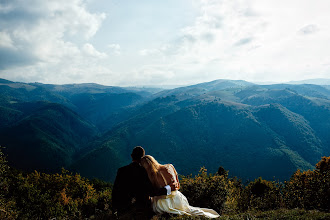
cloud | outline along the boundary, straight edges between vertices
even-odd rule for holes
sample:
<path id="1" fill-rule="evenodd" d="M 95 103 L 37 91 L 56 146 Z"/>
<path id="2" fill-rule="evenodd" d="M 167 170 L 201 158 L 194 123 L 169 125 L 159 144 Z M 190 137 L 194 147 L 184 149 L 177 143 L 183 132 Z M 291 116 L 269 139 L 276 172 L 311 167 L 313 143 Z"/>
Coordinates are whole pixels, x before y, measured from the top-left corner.
<path id="1" fill-rule="evenodd" d="M 16 49 L 11 38 L 8 33 L 4 32 L 0 32 L 0 48 L 7 48 Z"/>
<path id="2" fill-rule="evenodd" d="M 330 6 L 328 1 L 323 0 L 313 4 L 307 0 L 296 0 L 288 1 L 280 0 L 275 2 L 269 1 L 247 0 L 200 0 L 198 6 L 201 12 L 193 24 L 182 28 L 177 40 L 166 45 L 176 52 L 166 54 L 159 48 L 150 48 L 142 50 L 140 54 L 145 56 L 149 55 L 158 56 L 159 68 L 165 68 L 174 74 L 170 78 L 180 84 L 190 81 L 193 83 L 221 78 L 240 79 L 255 81 L 269 80 L 274 81 L 285 81 L 293 79 L 320 77 L 330 77 L 330 68 L 323 65 L 330 56 L 328 52 L 330 48 L 327 38 L 330 37 L 330 30 L 325 31 L 319 27 L 327 25 L 330 15 L 325 9 Z M 315 36 L 311 38 L 300 38 L 301 34 Z M 300 35 L 296 35 L 298 26 L 303 28 L 298 28 Z"/>
<path id="3" fill-rule="evenodd" d="M 244 38 L 237 41 L 234 45 L 235 46 L 241 46 L 251 43 L 253 40 L 253 38 L 249 37 L 245 38 Z"/>
<path id="4" fill-rule="evenodd" d="M 179 4 L 170 1 L 162 3 L 163 8 L 153 8 L 160 4 L 142 5 L 109 4 L 97 3 L 92 0 L 59 0 L 55 1 L 33 0 L 26 1 L 18 0 L 0 1 L 0 76 L 11 80 L 38 81 L 52 83 L 89 82 L 107 83 L 113 85 L 183 84 L 194 83 L 222 78 L 256 81 L 285 81 L 312 78 L 329 78 L 330 68 L 328 64 L 330 59 L 330 32 L 329 25 L 330 15 L 328 11 L 330 4 L 328 0 L 311 1 L 307 0 L 263 0 L 204 0 L 184 1 Z M 161 19 L 150 19 L 150 11 L 167 11 Z M 178 6 L 171 20 L 167 20 L 168 10 L 162 10 L 174 6 Z M 104 13 L 91 12 L 90 8 L 97 12 L 95 5 L 99 5 L 100 10 L 110 12 L 111 19 L 107 19 Z M 182 19 L 182 12 L 188 7 L 192 12 L 185 12 L 185 19 Z"/>
<path id="5" fill-rule="evenodd" d="M 146 65 L 134 70 L 133 70 L 131 74 L 129 79 L 125 79 L 119 84 L 126 85 L 157 85 L 168 84 L 172 79 L 175 75 L 170 68 L 164 68 L 164 66 L 160 65 Z"/>
<path id="6" fill-rule="evenodd" d="M 108 54 L 100 52 L 96 50 L 92 44 L 88 43 L 87 43 L 83 45 L 82 51 L 88 56 L 90 56 L 96 58 L 106 58 Z"/>
<path id="7" fill-rule="evenodd" d="M 97 58 L 104 58 L 105 54 L 97 51 L 91 44 L 85 44 L 81 47 L 76 43 L 79 38 L 82 43 L 95 35 L 105 17 L 105 13 L 90 13 L 82 0 L 74 0 L 70 1 L 62 0 L 55 1 L 33 0 L 25 1 L 15 0 L 9 1 L 0 1 L 0 53 L 1 57 L 0 62 L 0 68 L 9 72 L 16 73 L 12 71 L 13 67 L 29 67 L 33 66 L 37 69 L 43 66 L 56 64 L 64 68 L 68 67 L 61 65 L 68 60 L 74 60 L 72 64 L 80 62 L 93 56 Z M 72 37 L 76 41 L 70 40 Z"/>
<path id="8" fill-rule="evenodd" d="M 114 55 L 120 55 L 121 53 L 121 48 L 119 44 L 110 44 L 106 47 L 108 47 Z"/>
<path id="9" fill-rule="evenodd" d="M 143 49 L 139 50 L 139 55 L 144 56 L 157 55 L 161 55 L 161 50 L 159 49 Z"/>
<path id="10" fill-rule="evenodd" d="M 301 34 L 302 34 L 306 35 L 315 33 L 319 30 L 318 26 L 314 24 L 309 24 L 311 25 L 307 25 L 300 29 L 299 32 Z"/>

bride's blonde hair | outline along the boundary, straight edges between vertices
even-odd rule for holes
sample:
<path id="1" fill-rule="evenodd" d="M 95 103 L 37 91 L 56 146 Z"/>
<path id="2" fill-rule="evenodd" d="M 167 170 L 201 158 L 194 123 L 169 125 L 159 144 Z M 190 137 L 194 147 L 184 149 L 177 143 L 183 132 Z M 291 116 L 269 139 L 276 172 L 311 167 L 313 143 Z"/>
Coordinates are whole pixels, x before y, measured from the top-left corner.
<path id="1" fill-rule="evenodd" d="M 156 187 L 160 187 L 160 183 L 159 185 L 157 176 L 159 171 L 159 169 L 162 165 L 158 163 L 156 159 L 150 155 L 145 155 L 147 156 L 142 157 L 141 161 L 141 165 L 146 169 L 148 176 L 152 184 Z"/>

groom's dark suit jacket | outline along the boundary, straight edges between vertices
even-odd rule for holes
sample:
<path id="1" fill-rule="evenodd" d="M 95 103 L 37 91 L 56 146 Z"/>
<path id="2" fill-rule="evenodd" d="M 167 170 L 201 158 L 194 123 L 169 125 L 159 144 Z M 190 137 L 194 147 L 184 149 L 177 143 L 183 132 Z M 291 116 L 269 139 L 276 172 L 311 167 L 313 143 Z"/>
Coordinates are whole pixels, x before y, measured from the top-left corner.
<path id="1" fill-rule="evenodd" d="M 146 171 L 138 162 L 133 162 L 126 166 L 122 167 L 118 169 L 116 178 L 114 184 L 112 194 L 112 202 L 113 208 L 119 211 L 125 211 L 129 209 L 133 206 L 137 208 L 146 208 L 150 205 L 149 200 L 149 196 L 162 195 L 166 195 L 166 188 L 154 189 L 149 179 Z"/>

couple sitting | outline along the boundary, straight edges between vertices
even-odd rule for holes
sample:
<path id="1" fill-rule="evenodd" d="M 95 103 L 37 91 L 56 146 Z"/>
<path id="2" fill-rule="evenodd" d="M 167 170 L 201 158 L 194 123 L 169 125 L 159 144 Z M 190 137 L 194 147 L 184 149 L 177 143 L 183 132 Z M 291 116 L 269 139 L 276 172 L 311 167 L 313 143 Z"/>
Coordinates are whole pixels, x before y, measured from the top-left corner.
<path id="1" fill-rule="evenodd" d="M 182 215 L 203 216 L 210 218 L 215 218 L 220 217 L 218 213 L 211 209 L 194 207 L 190 206 L 186 198 L 179 190 L 180 186 L 177 173 L 173 165 L 169 164 L 163 165 L 159 164 L 152 156 L 148 155 L 145 156 L 145 152 L 143 148 L 139 146 L 134 148 L 131 155 L 132 159 L 132 163 L 119 169 L 118 170 L 113 189 L 112 200 L 113 206 L 117 213 L 119 219 L 147 219 L 152 217 L 153 213 L 169 213 Z"/>

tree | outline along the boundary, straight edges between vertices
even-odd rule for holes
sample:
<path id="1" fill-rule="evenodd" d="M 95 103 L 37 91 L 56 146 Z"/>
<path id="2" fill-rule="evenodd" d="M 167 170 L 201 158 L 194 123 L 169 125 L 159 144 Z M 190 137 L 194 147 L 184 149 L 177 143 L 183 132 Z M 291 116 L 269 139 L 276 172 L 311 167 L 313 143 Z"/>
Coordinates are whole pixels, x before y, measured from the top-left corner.
<path id="1" fill-rule="evenodd" d="M 315 166 L 316 169 L 312 171 L 310 170 L 303 172 L 299 170 L 294 173 L 290 179 L 290 181 L 286 182 L 284 192 L 285 201 L 288 208 L 303 208 L 308 210 L 315 209 L 322 211 L 330 212 L 330 157 L 323 157 Z"/>
<path id="2" fill-rule="evenodd" d="M 18 216 L 15 210 L 15 202 L 9 198 L 7 198 L 7 196 L 9 192 L 9 181 L 8 176 L 9 168 L 11 168 L 7 165 L 7 161 L 5 156 L 2 151 L 3 148 L 0 145 L 0 219 L 14 219 Z"/>

